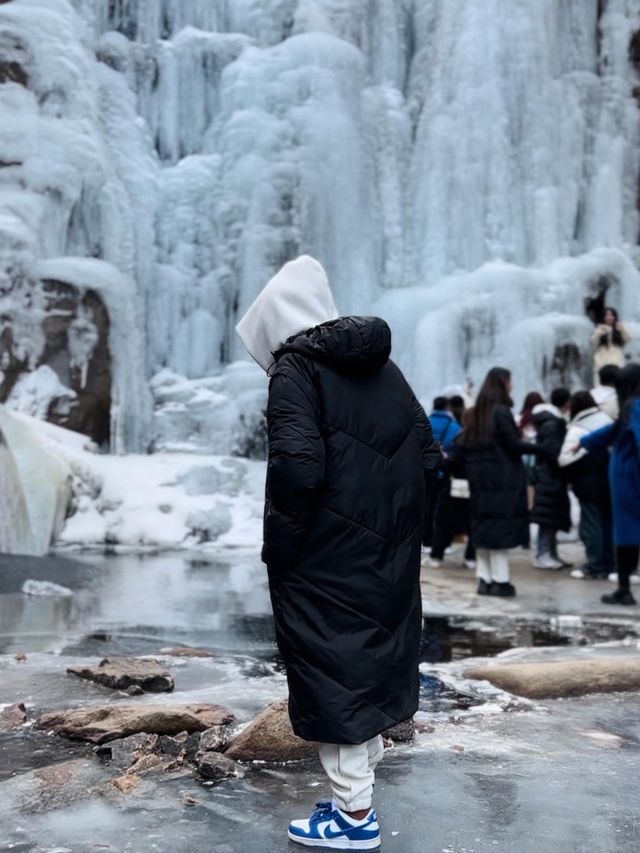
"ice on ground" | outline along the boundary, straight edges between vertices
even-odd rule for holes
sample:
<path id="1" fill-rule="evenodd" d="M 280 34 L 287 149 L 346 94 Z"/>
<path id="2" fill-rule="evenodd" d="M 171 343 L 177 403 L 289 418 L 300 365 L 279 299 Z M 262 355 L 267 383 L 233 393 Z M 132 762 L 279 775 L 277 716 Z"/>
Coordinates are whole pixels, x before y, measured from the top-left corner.
<path id="1" fill-rule="evenodd" d="M 69 597 L 73 595 L 73 591 L 66 587 L 49 581 L 43 581 L 30 579 L 24 582 L 22 589 L 22 593 L 26 595 L 36 596 L 57 597 Z"/>

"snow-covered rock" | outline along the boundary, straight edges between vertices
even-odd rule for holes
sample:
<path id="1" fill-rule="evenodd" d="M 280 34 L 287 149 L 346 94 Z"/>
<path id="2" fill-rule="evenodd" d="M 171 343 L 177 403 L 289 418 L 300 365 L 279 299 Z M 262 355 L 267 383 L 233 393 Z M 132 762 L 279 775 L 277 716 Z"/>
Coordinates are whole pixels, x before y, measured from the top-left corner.
<path id="1" fill-rule="evenodd" d="M 57 530 L 56 545 L 61 548 L 87 548 L 131 550 L 168 550 L 218 547 L 258 547 L 261 540 L 265 469 L 265 462 L 183 451 L 138 455 L 110 455 L 98 452 L 87 438 L 77 433 L 21 415 L 13 415 L 23 426 L 36 433 L 39 444 L 67 473 L 73 493 L 69 514 L 63 528 Z"/>

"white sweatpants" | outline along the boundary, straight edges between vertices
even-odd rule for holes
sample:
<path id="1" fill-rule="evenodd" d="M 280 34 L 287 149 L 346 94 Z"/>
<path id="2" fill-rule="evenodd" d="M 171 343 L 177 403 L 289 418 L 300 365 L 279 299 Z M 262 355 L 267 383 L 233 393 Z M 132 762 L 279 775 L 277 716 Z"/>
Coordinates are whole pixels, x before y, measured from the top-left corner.
<path id="1" fill-rule="evenodd" d="M 476 548 L 476 570 L 478 578 L 482 579 L 487 583 L 494 581 L 500 583 L 510 582 L 510 570 L 508 558 L 508 550 L 493 550 L 481 548 Z"/>
<path id="2" fill-rule="evenodd" d="M 378 734 L 375 738 L 358 745 L 319 744 L 319 756 L 323 767 L 331 783 L 333 798 L 340 809 L 347 812 L 352 812 L 371 808 L 376 767 L 382 757 L 384 749 L 382 737 Z"/>

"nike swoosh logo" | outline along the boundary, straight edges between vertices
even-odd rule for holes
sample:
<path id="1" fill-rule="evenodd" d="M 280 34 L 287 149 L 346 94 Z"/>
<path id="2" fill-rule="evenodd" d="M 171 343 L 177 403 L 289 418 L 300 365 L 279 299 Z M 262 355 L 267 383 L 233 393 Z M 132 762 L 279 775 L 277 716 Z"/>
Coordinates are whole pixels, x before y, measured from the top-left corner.
<path id="1" fill-rule="evenodd" d="M 356 829 L 361 830 L 365 829 L 373 823 L 373 820 L 369 820 L 368 823 L 361 826 L 357 826 L 351 827 L 346 830 L 341 830 L 334 832 L 328 825 L 324 832 L 325 837 L 329 839 L 335 839 L 341 836 L 345 835 L 352 829 Z M 376 834 L 372 831 L 370 835 Z"/>

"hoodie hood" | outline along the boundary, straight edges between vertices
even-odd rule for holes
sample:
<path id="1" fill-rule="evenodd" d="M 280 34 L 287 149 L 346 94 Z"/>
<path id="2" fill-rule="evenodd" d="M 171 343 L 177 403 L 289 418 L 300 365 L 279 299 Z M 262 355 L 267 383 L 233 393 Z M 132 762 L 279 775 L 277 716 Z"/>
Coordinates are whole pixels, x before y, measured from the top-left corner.
<path id="1" fill-rule="evenodd" d="M 306 255 L 284 265 L 267 284 L 236 327 L 236 331 L 250 355 L 268 374 L 275 363 L 274 355 L 288 339 L 300 332 L 338 318 L 338 312 L 328 282 L 326 272 L 318 261 Z"/>
<path id="2" fill-rule="evenodd" d="M 389 360 L 391 349 L 391 332 L 387 322 L 377 317 L 347 316 L 318 326 L 290 338 L 276 354 L 277 358 L 288 352 L 297 352 L 322 363 L 339 372 L 358 374 L 366 374 L 378 372 Z"/>

